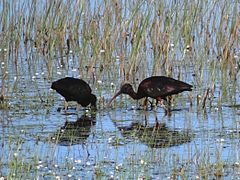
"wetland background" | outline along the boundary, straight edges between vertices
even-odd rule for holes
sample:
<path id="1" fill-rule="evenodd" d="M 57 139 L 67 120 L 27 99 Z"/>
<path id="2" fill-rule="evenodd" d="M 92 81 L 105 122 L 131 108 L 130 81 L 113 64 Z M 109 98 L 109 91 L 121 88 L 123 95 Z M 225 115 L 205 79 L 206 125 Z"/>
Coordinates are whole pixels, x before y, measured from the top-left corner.
<path id="1" fill-rule="evenodd" d="M 210 1 L 195 0 L 191 1 L 146 1 L 142 0 L 132 1 L 77 1 L 13 0 L 9 1 L 4 0 L 0 1 L 0 61 L 1 95 L 0 114 L 0 179 L 46 179 L 50 178 L 63 179 L 163 179 L 239 179 L 240 175 L 240 129 L 240 79 L 239 75 L 240 63 L 239 57 L 240 53 L 239 45 L 240 5 L 238 0 L 224 1 L 220 0 Z M 106 108 L 106 104 L 123 81 L 130 81 L 136 89 L 140 81 L 152 75 L 164 75 L 187 82 L 194 86 L 193 91 L 174 96 L 171 101 L 171 115 L 167 116 L 162 108 L 150 111 L 144 111 L 138 108 L 142 101 L 135 102 L 127 96 L 122 96 L 116 100 L 111 108 Z M 67 112 L 62 111 L 63 101 L 60 95 L 50 89 L 51 82 L 66 76 L 82 78 L 88 82 L 98 98 L 98 111 L 95 113 L 82 109 L 78 112 L 74 109 L 77 105 L 73 102 Z M 154 124 L 157 116 L 159 125 Z"/>

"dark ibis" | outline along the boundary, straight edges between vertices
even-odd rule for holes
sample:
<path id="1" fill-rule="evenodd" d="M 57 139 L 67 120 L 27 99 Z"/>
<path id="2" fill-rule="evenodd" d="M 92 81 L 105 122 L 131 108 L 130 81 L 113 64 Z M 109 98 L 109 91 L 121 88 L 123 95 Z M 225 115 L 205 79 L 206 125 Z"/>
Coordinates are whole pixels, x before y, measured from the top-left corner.
<path id="1" fill-rule="evenodd" d="M 97 110 L 96 109 L 96 103 L 97 99 L 95 95 L 91 93 L 93 92 L 92 91 L 89 85 L 83 80 L 70 77 L 66 77 L 58 80 L 52 83 L 51 88 L 55 90 L 61 95 L 65 98 L 65 102 L 64 106 L 66 111 L 68 104 L 67 102 L 70 101 L 76 101 L 78 104 L 78 108 L 79 106 L 79 104 L 84 107 L 87 107 L 90 103 L 91 105 L 91 109 Z"/>
<path id="2" fill-rule="evenodd" d="M 111 99 L 108 105 L 110 106 L 112 102 L 115 98 L 121 94 L 127 94 L 131 97 L 136 100 L 143 98 L 147 98 L 145 99 L 145 104 L 146 106 L 148 96 L 149 97 L 150 97 L 157 100 L 158 103 L 158 101 L 162 104 L 163 104 L 163 100 L 166 100 L 166 97 L 169 96 L 180 93 L 184 91 L 192 91 L 192 85 L 186 83 L 169 77 L 161 76 L 153 76 L 143 80 L 139 85 L 137 92 L 137 93 L 133 90 L 132 85 L 128 83 L 123 84 L 121 87 L 120 91 L 117 92 Z"/>

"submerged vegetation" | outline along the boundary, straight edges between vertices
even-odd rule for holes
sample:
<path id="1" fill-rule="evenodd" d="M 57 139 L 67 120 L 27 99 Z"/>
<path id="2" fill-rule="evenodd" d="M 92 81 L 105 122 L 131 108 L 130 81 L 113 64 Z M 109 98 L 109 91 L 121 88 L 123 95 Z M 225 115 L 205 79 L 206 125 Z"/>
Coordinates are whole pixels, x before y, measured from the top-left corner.
<path id="1" fill-rule="evenodd" d="M 197 179 L 220 178 L 226 176 L 235 178 L 240 174 L 239 145 L 240 63 L 240 5 L 238 0 L 224 1 L 219 0 L 211 1 L 196 0 L 192 1 L 152 1 L 148 0 L 126 1 L 95 0 L 91 1 L 76 1 L 64 0 L 60 1 L 30 0 L 1 0 L 0 5 L 0 77 L 1 81 L 0 106 L 0 141 L 1 145 L 0 156 L 0 178 L 54 177 L 58 178 L 71 177 L 121 178 L 126 177 L 133 179 L 164 177 L 173 179 L 191 177 Z M 153 126 L 138 125 L 137 129 L 123 132 L 119 127 L 129 127 L 124 125 L 130 121 L 148 119 L 150 125 L 156 118 L 151 116 L 147 118 L 142 111 L 136 111 L 134 102 L 127 98 L 119 104 L 115 104 L 116 109 L 106 109 L 105 105 L 113 93 L 123 81 L 130 81 L 136 87 L 141 80 L 152 75 L 164 75 L 190 83 L 194 86 L 193 92 L 187 96 L 175 96 L 171 99 L 173 111 L 171 116 L 162 119 L 170 129 L 164 130 L 170 139 L 177 136 L 182 142 L 168 142 L 168 146 L 163 145 L 161 140 L 151 141 L 151 136 L 156 137 L 156 134 L 151 134 Z M 72 76 L 84 79 L 89 82 L 98 98 L 99 111 L 94 116 L 94 123 L 82 129 L 82 125 L 72 112 L 63 114 L 55 109 L 62 104 L 60 98 L 50 90 L 50 82 L 66 76 Z M 69 128 L 65 122 L 69 120 L 76 121 L 77 128 Z M 192 133 L 185 138 L 184 129 L 190 129 Z M 159 116 L 164 116 L 160 108 L 155 113 Z M 63 146 L 61 142 L 66 143 L 72 146 Z M 82 133 L 86 133 L 82 138 L 78 138 Z M 186 113 L 183 107 L 189 108 Z M 227 143 L 223 145 L 227 138 Z"/>

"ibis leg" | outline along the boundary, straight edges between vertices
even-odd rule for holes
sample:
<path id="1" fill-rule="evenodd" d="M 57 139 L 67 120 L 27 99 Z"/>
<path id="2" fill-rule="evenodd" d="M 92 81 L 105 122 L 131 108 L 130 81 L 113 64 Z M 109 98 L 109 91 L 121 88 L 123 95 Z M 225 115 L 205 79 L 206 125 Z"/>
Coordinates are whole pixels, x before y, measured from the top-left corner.
<path id="1" fill-rule="evenodd" d="M 77 109 L 75 110 L 79 111 L 80 109 L 80 104 L 77 103 Z"/>
<path id="2" fill-rule="evenodd" d="M 157 114 L 156 110 L 152 111 L 154 112 L 155 120 L 156 124 L 158 124 L 158 121 Z"/>
<path id="3" fill-rule="evenodd" d="M 145 128 L 148 124 L 148 112 L 146 111 L 144 111 L 144 118 Z"/>
<path id="4" fill-rule="evenodd" d="M 156 100 L 158 101 L 156 103 L 157 105 L 159 101 L 160 102 L 160 106 L 164 108 L 165 110 L 166 107 L 163 102 L 163 98 L 162 100 L 159 96 Z"/>
<path id="5" fill-rule="evenodd" d="M 148 98 L 146 97 L 144 101 L 144 110 L 148 110 L 147 109 Z"/>
<path id="6" fill-rule="evenodd" d="M 153 101 L 151 101 L 149 100 L 150 105 L 151 109 L 149 110 L 153 110 L 154 106 L 154 98 Z M 157 104 L 156 103 L 156 105 L 157 105 Z"/>
<path id="7" fill-rule="evenodd" d="M 64 106 L 65 112 L 68 108 L 68 102 L 66 101 L 64 101 Z"/>
<path id="8" fill-rule="evenodd" d="M 162 107 L 165 111 L 165 115 L 170 116 L 171 116 L 170 106 L 169 105 L 165 106 L 167 105 L 164 105 L 163 101 L 165 100 L 159 98 L 156 100 L 160 101 L 161 108 Z"/>

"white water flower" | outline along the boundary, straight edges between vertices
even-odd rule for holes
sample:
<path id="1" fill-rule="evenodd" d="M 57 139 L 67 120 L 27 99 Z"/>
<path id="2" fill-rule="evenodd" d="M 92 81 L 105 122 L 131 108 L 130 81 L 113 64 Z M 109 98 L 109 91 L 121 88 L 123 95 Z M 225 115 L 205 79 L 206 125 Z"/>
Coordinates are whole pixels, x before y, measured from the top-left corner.
<path id="1" fill-rule="evenodd" d="M 234 55 L 234 59 L 238 59 L 240 57 L 238 55 Z"/>
<path id="2" fill-rule="evenodd" d="M 42 168 L 44 166 L 42 165 L 38 165 L 37 168 L 38 169 Z"/>
<path id="3" fill-rule="evenodd" d="M 102 84 L 102 81 L 100 80 L 96 81 L 100 84 Z"/>
<path id="4" fill-rule="evenodd" d="M 222 138 L 220 139 L 216 139 L 216 142 L 224 142 L 226 140 Z"/>
<path id="5" fill-rule="evenodd" d="M 116 86 L 115 85 L 112 81 L 110 85 L 112 86 Z"/>
<path id="6" fill-rule="evenodd" d="M 108 139 L 108 143 L 111 143 L 113 138 L 111 137 L 109 138 Z"/>
<path id="7" fill-rule="evenodd" d="M 22 130 L 19 131 L 22 133 L 24 133 L 26 131 L 22 129 Z"/>
<path id="8" fill-rule="evenodd" d="M 74 163 L 80 164 L 81 162 L 81 160 L 79 159 L 74 161 L 76 162 Z"/>
<path id="9" fill-rule="evenodd" d="M 115 169 L 118 170 L 122 167 L 122 163 L 121 163 L 117 165 L 116 165 Z"/>
<path id="10" fill-rule="evenodd" d="M 239 167 L 240 165 L 240 163 L 239 162 L 235 162 L 234 165 Z"/>

